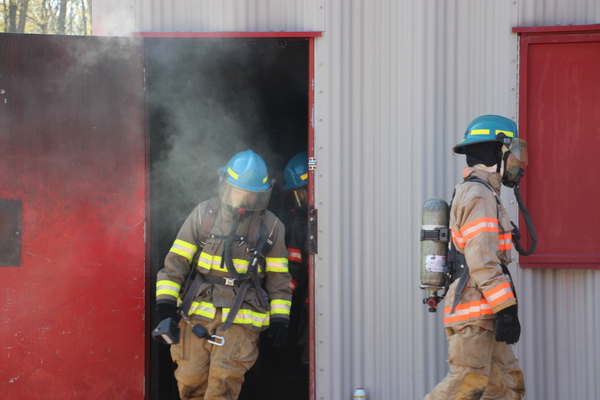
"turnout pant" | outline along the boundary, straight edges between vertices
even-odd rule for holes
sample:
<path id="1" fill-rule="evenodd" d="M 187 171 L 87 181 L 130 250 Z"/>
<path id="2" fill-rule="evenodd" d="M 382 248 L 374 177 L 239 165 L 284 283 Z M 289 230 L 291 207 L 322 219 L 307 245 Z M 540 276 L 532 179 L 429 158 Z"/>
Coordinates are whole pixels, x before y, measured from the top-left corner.
<path id="1" fill-rule="evenodd" d="M 233 324 L 224 332 L 218 332 L 218 328 L 222 325 L 220 309 L 218 310 L 213 321 L 204 321 L 192 320 L 192 324 L 200 324 L 205 327 L 209 334 L 225 337 L 225 346 L 213 345 L 206 340 L 199 338 L 191 332 L 191 328 L 184 320 L 180 321 L 181 335 L 179 344 L 171 346 L 171 356 L 177 367 L 175 374 L 181 399 L 188 400 L 237 399 L 240 393 L 246 371 L 250 369 L 257 359 L 258 353 L 257 343 L 259 334 L 237 324 Z"/>
<path id="2" fill-rule="evenodd" d="M 518 400 L 522 399 L 525 393 L 523 374 L 514 355 L 510 345 L 495 341 L 495 334 L 493 330 L 488 330 L 478 326 L 468 325 L 445 329 L 449 343 L 449 353 L 447 361 L 450 365 L 450 372 L 423 400 L 464 400 L 495 399 Z"/>

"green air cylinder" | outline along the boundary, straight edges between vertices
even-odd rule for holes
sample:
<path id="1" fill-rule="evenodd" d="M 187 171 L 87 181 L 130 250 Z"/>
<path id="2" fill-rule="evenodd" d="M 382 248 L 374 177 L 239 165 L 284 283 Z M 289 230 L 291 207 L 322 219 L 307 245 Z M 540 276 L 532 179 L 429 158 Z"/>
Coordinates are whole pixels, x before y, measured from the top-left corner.
<path id="1" fill-rule="evenodd" d="M 445 200 L 436 197 L 428 200 L 424 203 L 422 213 L 420 279 L 421 283 L 420 288 L 428 291 L 429 297 L 422 301 L 430 306 L 430 312 L 435 312 L 435 308 L 440 299 L 437 295 L 437 291 L 444 288 L 446 280 L 446 261 L 448 250 L 449 231 L 448 227 L 449 219 L 449 207 Z"/>

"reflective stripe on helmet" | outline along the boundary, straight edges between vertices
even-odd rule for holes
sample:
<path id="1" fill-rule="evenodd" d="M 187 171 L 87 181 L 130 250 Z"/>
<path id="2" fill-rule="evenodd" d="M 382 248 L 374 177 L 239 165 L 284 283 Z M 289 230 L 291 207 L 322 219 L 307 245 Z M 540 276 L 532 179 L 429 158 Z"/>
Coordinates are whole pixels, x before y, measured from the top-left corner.
<path id="1" fill-rule="evenodd" d="M 236 180 L 239 178 L 239 175 L 234 172 L 231 168 L 227 168 L 227 173 Z"/>

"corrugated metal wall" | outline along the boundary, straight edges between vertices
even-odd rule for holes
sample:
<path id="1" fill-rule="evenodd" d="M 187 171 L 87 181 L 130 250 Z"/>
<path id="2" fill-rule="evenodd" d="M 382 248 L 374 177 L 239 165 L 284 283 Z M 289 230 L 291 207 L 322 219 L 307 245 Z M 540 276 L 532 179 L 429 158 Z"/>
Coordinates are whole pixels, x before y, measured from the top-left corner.
<path id="1" fill-rule="evenodd" d="M 596 0 L 554 1 L 537 0 L 457 1 L 328 0 L 316 1 L 244 1 L 135 1 L 133 6 L 106 1 L 94 5 L 95 18 L 97 33 L 126 34 L 133 31 L 324 31 L 323 36 L 315 40 L 315 96 L 316 206 L 319 210 L 319 253 L 316 259 L 316 334 L 317 344 L 316 399 L 350 399 L 354 388 L 364 386 L 370 399 L 420 399 L 446 374 L 446 344 L 439 314 L 430 314 L 420 302 L 426 293 L 419 289 L 419 233 L 422 203 L 431 196 L 450 198 L 454 184 L 460 179 L 464 158 L 452 156 L 450 151 L 471 119 L 487 112 L 517 118 L 518 88 L 518 35 L 511 33 L 511 27 L 600 23 L 600 6 Z M 597 372 L 600 368 L 599 329 L 600 271 L 521 270 L 512 264 L 522 309 L 523 335 L 515 349 L 525 372 L 528 399 L 600 399 Z M 502 196 L 514 221 L 518 214 L 512 196 L 507 190 Z M 120 24 L 107 24 L 111 13 L 125 18 Z"/>
<path id="2" fill-rule="evenodd" d="M 318 163 L 317 196 L 321 228 L 317 275 L 317 399 L 349 399 L 354 387 L 363 386 L 373 399 L 420 399 L 445 375 L 447 347 L 439 314 L 430 314 L 421 302 L 426 293 L 419 289 L 419 234 L 422 204 L 430 197 L 439 196 L 449 200 L 455 183 L 460 179 L 464 158 L 451 156 L 451 148 L 461 137 L 468 122 L 476 116 L 489 112 L 515 117 L 517 108 L 517 39 L 510 29 L 516 25 L 518 8 L 509 1 L 485 2 L 347 2 L 327 2 L 327 29 L 323 38 L 316 41 L 316 143 Z"/>

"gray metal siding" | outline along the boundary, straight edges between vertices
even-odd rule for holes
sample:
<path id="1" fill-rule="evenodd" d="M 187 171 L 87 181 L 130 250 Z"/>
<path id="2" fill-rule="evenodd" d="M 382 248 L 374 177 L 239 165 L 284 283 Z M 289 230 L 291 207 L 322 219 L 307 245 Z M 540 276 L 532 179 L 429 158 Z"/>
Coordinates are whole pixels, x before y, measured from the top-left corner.
<path id="1" fill-rule="evenodd" d="M 518 35 L 511 33 L 511 27 L 599 23 L 600 4 L 597 0 L 395 1 L 391 0 L 183 1 L 143 0 L 128 9 L 120 2 L 94 2 L 94 12 L 100 16 L 112 13 L 124 17 L 120 24 L 109 24 L 109 18 L 96 17 L 98 32 L 122 34 L 133 31 L 324 31 L 323 36 L 315 39 L 315 100 L 316 206 L 319 210 L 319 253 L 316 258 L 316 400 L 350 399 L 354 388 L 364 386 L 370 399 L 420 399 L 445 375 L 447 346 L 441 322 L 441 312 L 430 314 L 420 302 L 427 292 L 419 289 L 419 234 L 422 204 L 430 197 L 439 196 L 449 200 L 455 183 L 459 182 L 465 159 L 450 152 L 471 119 L 485 113 L 495 113 L 518 119 Z M 528 399 L 600 399 L 597 373 L 600 369 L 599 331 L 600 271 L 522 270 L 513 263 L 523 325 L 522 340 L 514 347 L 525 373 Z M 517 217 L 517 207 L 509 189 L 501 195 L 514 221 Z"/>
<path id="2" fill-rule="evenodd" d="M 445 375 L 447 346 L 441 323 L 441 312 L 432 315 L 421 302 L 426 293 L 419 289 L 419 234 L 422 204 L 430 197 L 439 196 L 449 200 L 455 183 L 460 179 L 464 158 L 450 154 L 452 146 L 459 141 L 469 120 L 480 114 L 495 113 L 517 117 L 517 37 L 510 32 L 517 20 L 517 7 L 510 2 L 352 2 L 327 3 L 327 32 L 316 40 L 316 118 L 315 141 L 318 162 L 317 195 L 321 228 L 317 286 L 317 399 L 348 399 L 355 387 L 364 386 L 371 399 L 420 399 Z"/>
<path id="3" fill-rule="evenodd" d="M 324 9 L 322 2 L 313 0 L 297 1 L 257 0 L 253 1 L 223 0 L 217 1 L 171 0 L 152 2 L 148 7 L 145 0 L 136 2 L 136 28 L 140 31 L 179 32 L 203 32 L 294 31 L 323 31 Z"/>

